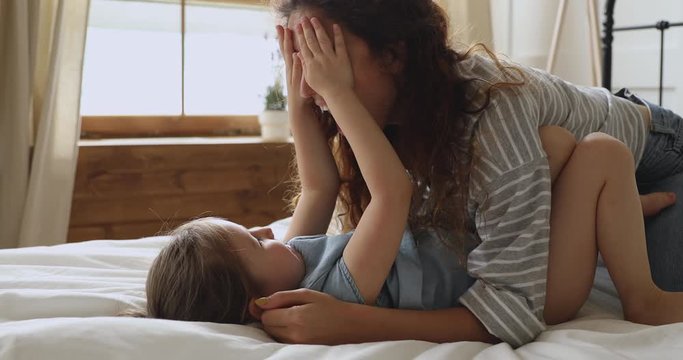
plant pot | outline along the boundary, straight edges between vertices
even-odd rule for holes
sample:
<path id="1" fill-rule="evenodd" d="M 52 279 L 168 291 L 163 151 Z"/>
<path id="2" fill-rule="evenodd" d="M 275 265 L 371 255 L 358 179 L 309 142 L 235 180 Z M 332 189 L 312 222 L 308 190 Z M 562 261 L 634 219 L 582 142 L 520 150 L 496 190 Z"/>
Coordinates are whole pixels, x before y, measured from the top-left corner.
<path id="1" fill-rule="evenodd" d="M 263 141 L 270 142 L 285 142 L 289 141 L 290 133 L 287 111 L 265 110 L 259 116 L 259 123 L 261 127 L 261 136 Z"/>

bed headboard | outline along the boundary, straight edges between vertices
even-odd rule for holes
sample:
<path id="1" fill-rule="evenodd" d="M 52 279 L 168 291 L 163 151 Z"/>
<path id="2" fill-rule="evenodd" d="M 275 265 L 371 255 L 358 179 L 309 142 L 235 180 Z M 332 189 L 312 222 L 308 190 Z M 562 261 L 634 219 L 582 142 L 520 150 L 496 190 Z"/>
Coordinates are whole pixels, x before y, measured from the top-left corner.
<path id="1" fill-rule="evenodd" d="M 607 0 L 605 6 L 605 19 L 603 23 L 603 73 L 602 86 L 607 89 L 611 90 L 612 80 L 612 47 L 614 32 L 650 29 L 657 29 L 660 33 L 659 71 L 659 105 L 662 105 L 663 83 L 664 69 L 663 71 L 664 55 L 664 39 L 666 30 L 672 27 L 676 27 L 683 26 L 683 22 L 671 23 L 666 20 L 661 20 L 652 25 L 642 25 L 618 27 L 614 28 L 614 11 L 616 4 L 616 0 Z"/>

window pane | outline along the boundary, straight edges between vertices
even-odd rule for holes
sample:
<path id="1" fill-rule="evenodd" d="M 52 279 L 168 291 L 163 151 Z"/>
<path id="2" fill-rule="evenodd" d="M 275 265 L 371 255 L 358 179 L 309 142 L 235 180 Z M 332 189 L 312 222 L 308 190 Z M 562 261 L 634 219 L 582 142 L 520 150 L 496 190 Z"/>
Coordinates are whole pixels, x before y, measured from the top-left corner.
<path id="1" fill-rule="evenodd" d="M 81 111 L 83 115 L 176 115 L 181 113 L 182 79 L 180 20 L 181 11 L 179 2 L 154 2 L 143 0 L 92 0 L 85 54 Z M 188 5 L 186 11 L 185 86 L 185 114 L 192 115 L 258 114 L 263 110 L 265 88 L 272 83 L 279 72 L 274 69 L 280 62 L 273 18 L 270 10 L 256 7 L 228 5 Z"/>
<path id="2" fill-rule="evenodd" d="M 109 0 L 92 0 L 85 52 L 81 109 L 82 115 L 166 115 L 179 114 L 181 110 L 181 60 L 180 5 L 171 3 L 157 3 L 141 1 Z"/>
<path id="3" fill-rule="evenodd" d="M 268 9 L 249 8 L 232 6 L 206 6 L 194 5 L 187 8 L 186 57 L 186 74 L 185 85 L 186 113 L 194 115 L 239 114 L 257 114 L 263 110 L 263 97 L 266 87 L 274 82 L 275 73 L 274 68 L 279 50 L 276 39 L 274 18 Z"/>

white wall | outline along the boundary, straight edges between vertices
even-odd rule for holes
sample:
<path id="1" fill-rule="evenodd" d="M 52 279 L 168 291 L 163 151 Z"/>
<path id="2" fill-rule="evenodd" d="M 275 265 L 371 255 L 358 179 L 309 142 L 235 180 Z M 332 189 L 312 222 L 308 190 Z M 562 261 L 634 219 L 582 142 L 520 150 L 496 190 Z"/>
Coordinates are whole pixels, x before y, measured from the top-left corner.
<path id="1" fill-rule="evenodd" d="M 446 10 L 450 19 L 451 31 L 454 40 L 456 44 L 468 46 L 473 43 L 480 42 L 492 47 L 492 32 L 490 16 L 492 12 L 489 0 L 438 0 L 438 3 L 442 5 Z"/>
<path id="2" fill-rule="evenodd" d="M 545 68 L 557 11 L 561 0 L 490 0 L 493 29 L 493 40 L 496 50 L 505 54 L 515 61 L 541 68 Z M 625 32 L 615 33 L 613 57 L 613 88 L 628 87 L 653 102 L 657 102 L 659 35 L 658 30 L 644 30 L 636 32 Z M 557 57 L 554 73 L 571 82 L 584 85 L 592 85 L 589 44 L 587 0 L 569 0 Z M 639 0 L 617 0 L 615 15 L 615 26 L 653 24 L 662 18 L 676 23 L 683 21 L 683 0 L 653 0 L 646 3 Z M 664 106 L 683 114 L 683 70 L 678 63 L 683 63 L 683 27 L 668 29 L 666 34 Z M 605 0 L 600 0 L 598 9 L 601 28 Z"/>
<path id="3" fill-rule="evenodd" d="M 660 39 L 658 30 L 640 30 L 642 31 L 616 32 L 613 46 L 613 88 L 625 87 L 631 88 L 651 101 L 657 103 L 658 99 L 657 89 L 659 78 L 659 47 Z M 653 24 L 660 20 L 665 19 L 671 22 L 683 22 L 683 1 L 677 0 L 659 0 L 649 1 L 645 7 L 642 1 L 634 0 L 617 0 L 618 5 L 615 10 L 615 26 L 644 25 Z M 663 105 L 681 114 L 683 113 L 683 70 L 681 66 L 683 62 L 683 27 L 671 28 L 665 32 L 664 83 Z M 640 6 L 635 5 L 640 2 Z"/>

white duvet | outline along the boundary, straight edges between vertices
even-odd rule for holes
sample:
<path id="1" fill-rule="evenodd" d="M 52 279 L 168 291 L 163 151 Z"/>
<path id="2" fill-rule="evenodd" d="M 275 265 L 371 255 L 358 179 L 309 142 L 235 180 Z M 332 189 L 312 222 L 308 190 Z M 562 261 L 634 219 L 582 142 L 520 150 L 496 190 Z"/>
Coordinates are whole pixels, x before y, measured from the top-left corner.
<path id="1" fill-rule="evenodd" d="M 566 324 L 551 327 L 530 344 L 514 349 L 505 344 L 492 345 L 470 342 L 439 344 L 418 341 L 397 341 L 335 346 L 288 345 L 275 342 L 259 327 L 145 319 L 113 316 L 126 308 L 145 305 L 144 286 L 147 270 L 155 256 L 168 239 L 164 237 L 152 237 L 136 240 L 102 240 L 48 247 L 0 250 L 0 360 L 27 359 L 201 359 L 208 358 L 235 359 L 291 358 L 442 359 L 547 359 L 608 359 L 612 358 L 659 359 L 683 359 L 683 324 L 654 327 L 634 324 L 620 320 L 618 301 L 604 269 L 599 269 L 590 302 L 583 308 L 579 318 Z M 281 234 L 282 228 L 276 225 L 275 232 Z"/>

